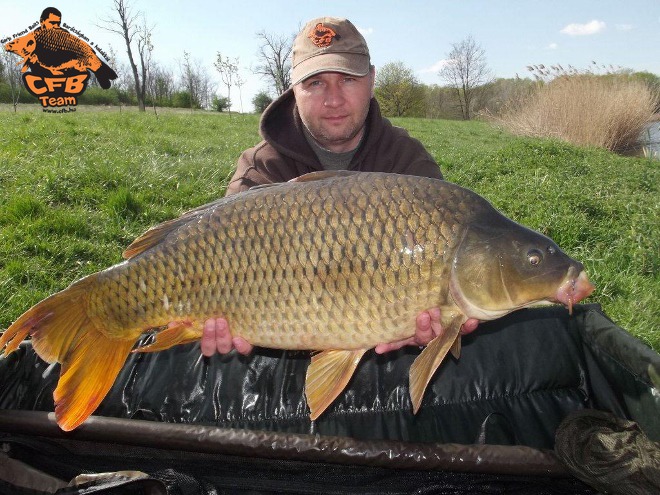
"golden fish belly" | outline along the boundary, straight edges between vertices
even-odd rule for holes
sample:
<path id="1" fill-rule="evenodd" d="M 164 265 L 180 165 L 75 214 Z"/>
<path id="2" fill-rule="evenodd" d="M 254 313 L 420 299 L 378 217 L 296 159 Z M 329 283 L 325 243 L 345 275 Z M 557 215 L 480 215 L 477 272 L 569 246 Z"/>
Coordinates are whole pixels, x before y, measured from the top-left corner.
<path id="1" fill-rule="evenodd" d="M 127 327 L 141 329 L 177 319 L 191 319 L 200 329 L 204 319 L 213 316 L 226 316 L 234 335 L 240 335 L 257 345 L 289 349 L 363 348 L 413 335 L 417 313 L 432 307 L 447 305 L 448 260 L 456 240 L 450 219 L 439 218 L 438 210 L 424 202 L 425 191 L 416 186 L 420 181 L 412 181 L 409 188 L 394 189 L 379 180 L 369 182 L 356 180 L 347 188 L 318 187 L 317 183 L 301 184 L 294 188 L 273 186 L 267 194 L 249 193 L 240 201 L 228 202 L 179 229 L 163 243 L 103 273 L 104 282 L 91 298 L 92 304 L 120 332 Z"/>

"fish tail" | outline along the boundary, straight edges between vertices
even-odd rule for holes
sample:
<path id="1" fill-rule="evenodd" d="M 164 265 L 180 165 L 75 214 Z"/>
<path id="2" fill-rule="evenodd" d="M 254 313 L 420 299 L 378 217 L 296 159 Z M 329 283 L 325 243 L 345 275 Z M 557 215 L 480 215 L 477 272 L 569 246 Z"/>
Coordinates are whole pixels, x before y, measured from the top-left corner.
<path id="1" fill-rule="evenodd" d="M 109 89 L 111 85 L 111 80 L 117 79 L 117 75 L 113 69 L 108 66 L 108 65 L 101 61 L 100 68 L 96 69 L 94 73 L 100 86 L 104 89 Z"/>
<path id="2" fill-rule="evenodd" d="M 97 284 L 97 274 L 79 280 L 68 288 L 45 299 L 28 310 L 7 329 L 0 339 L 0 349 L 4 348 L 4 354 L 12 353 L 29 334 L 32 338 L 33 348 L 41 358 L 48 362 L 62 362 L 58 385 L 54 392 L 55 408 L 57 422 L 63 430 L 70 431 L 82 423 L 98 406 L 112 386 L 136 339 L 124 340 L 108 337 L 99 319 L 91 317 L 88 311 L 88 294 L 92 285 Z"/>

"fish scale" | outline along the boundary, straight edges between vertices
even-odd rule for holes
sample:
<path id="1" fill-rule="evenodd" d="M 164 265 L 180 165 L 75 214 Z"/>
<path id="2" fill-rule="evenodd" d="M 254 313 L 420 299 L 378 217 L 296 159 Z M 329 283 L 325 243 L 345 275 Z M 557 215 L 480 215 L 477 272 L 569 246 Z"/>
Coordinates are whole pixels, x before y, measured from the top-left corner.
<path id="1" fill-rule="evenodd" d="M 261 187 L 219 200 L 150 229 L 125 250 L 126 261 L 78 281 L 28 310 L 4 334 L 0 342 L 11 353 L 23 337 L 32 333 L 35 349 L 45 360 L 62 362 L 62 378 L 55 392 L 57 421 L 63 429 L 74 429 L 96 408 L 111 386 L 132 347 L 143 332 L 160 328 L 153 343 L 136 350 L 155 351 L 200 339 L 205 319 L 223 316 L 230 322 L 232 332 L 259 346 L 323 351 L 311 358 L 305 387 L 312 420 L 325 410 L 346 385 L 364 352 L 378 344 L 407 338 L 414 335 L 416 316 L 429 308 L 440 307 L 444 332 L 431 342 L 410 367 L 410 391 L 414 412 L 419 408 L 425 387 L 449 350 L 459 355 L 460 326 L 467 318 L 492 319 L 516 309 L 541 302 L 573 303 L 593 291 L 580 263 L 566 256 L 551 240 L 504 217 L 485 200 L 467 189 L 436 179 L 377 173 L 323 172 L 302 177 L 295 182 Z M 545 264 L 535 261 L 546 256 Z"/>
<path id="2" fill-rule="evenodd" d="M 160 278 L 148 277 L 144 272 L 153 262 L 147 252 L 136 260 L 129 288 L 120 299 L 136 301 L 136 306 L 124 314 L 113 308 L 106 315 L 109 321 L 120 317 L 122 325 L 129 321 L 139 323 L 141 331 L 151 322 L 161 318 L 160 323 L 181 318 L 202 319 L 212 314 L 226 316 L 239 333 L 255 344 L 296 348 L 299 334 L 310 330 L 310 312 L 322 312 L 316 325 L 328 329 L 307 339 L 315 349 L 342 347 L 359 347 L 406 336 L 410 333 L 410 325 L 403 324 L 400 313 L 409 313 L 412 302 L 405 294 L 420 278 L 420 264 L 429 264 L 428 257 L 404 252 L 403 234 L 389 242 L 374 237 L 367 226 L 365 209 L 353 207 L 364 194 L 361 183 L 335 195 L 323 194 L 318 184 L 310 183 L 297 186 L 308 190 L 301 194 L 303 201 L 293 201 L 289 192 L 278 194 L 275 187 L 269 192 L 267 201 L 259 195 L 251 202 L 214 210 L 178 233 L 177 238 L 185 239 L 185 244 L 177 247 L 178 268 L 187 284 L 172 283 L 163 272 Z M 393 206 L 401 203 L 406 213 L 412 210 L 401 194 L 392 199 L 381 191 L 379 204 L 393 204 L 381 218 L 383 234 L 410 227 L 401 222 L 401 209 Z M 388 322 L 369 323 L 375 313 L 388 314 L 388 305 L 398 300 L 405 304 Z M 230 288 L 216 301 L 207 301 L 207 293 L 200 288 L 215 286 Z M 259 237 L 260 226 L 272 222 L 284 225 L 267 238 Z M 162 286 L 175 289 L 168 296 L 170 310 L 165 310 L 156 291 Z M 332 259 L 328 257 L 318 239 L 325 236 L 333 239 Z M 288 316 L 271 324 L 259 319 L 273 312 Z M 420 311 L 438 301 L 418 296 L 416 305 Z M 318 222 L 314 213 L 316 203 L 322 211 L 330 211 L 324 222 Z M 140 296 L 139 280 L 147 280 L 148 295 Z M 110 271 L 105 273 L 108 285 L 114 285 L 117 274 Z M 366 298 L 377 287 L 384 292 L 382 298 Z M 205 239 L 205 232 L 214 232 L 215 249 Z M 413 235 L 422 245 L 427 243 L 421 230 Z M 332 315 L 339 311 L 344 315 L 339 326 Z M 209 258 L 214 260 L 207 270 L 198 270 Z M 96 298 L 99 302 L 108 299 L 101 288 Z M 225 274 L 213 282 L 208 275 L 212 273 Z M 159 256 L 171 259 L 171 254 L 164 250 Z M 369 188 L 380 192 L 378 182 Z M 258 218 L 247 224 L 244 217 L 254 218 Z M 151 301 L 149 307 L 142 307 L 145 300 Z M 285 201 L 289 204 L 286 210 L 280 207 Z M 274 297 L 274 305 L 264 303 Z M 280 328 L 285 322 L 290 327 L 285 330 Z M 275 278 L 269 280 L 274 268 Z M 329 297 L 321 297 L 326 290 Z"/>
<path id="3" fill-rule="evenodd" d="M 34 31 L 35 35 L 35 39 L 41 46 L 41 47 L 53 52 L 68 53 L 69 56 L 79 58 L 94 56 L 94 53 L 87 43 L 63 29 L 39 29 Z"/>

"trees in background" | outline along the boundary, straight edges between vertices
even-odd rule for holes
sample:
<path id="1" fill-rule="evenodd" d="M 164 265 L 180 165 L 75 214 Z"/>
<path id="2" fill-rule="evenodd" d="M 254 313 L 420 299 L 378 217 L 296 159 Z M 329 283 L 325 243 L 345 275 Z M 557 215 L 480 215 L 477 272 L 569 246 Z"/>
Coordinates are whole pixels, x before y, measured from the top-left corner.
<path id="1" fill-rule="evenodd" d="M 473 104 L 481 87 L 491 82 L 492 78 L 491 72 L 487 65 L 485 52 L 481 47 L 472 37 L 470 35 L 462 41 L 452 45 L 452 49 L 449 53 L 447 62 L 438 74 L 454 91 L 463 119 L 468 120 L 472 117 Z"/>
<path id="2" fill-rule="evenodd" d="M 189 53 L 184 50 L 184 58 L 180 66 L 183 92 L 178 94 L 180 102 L 175 101 L 173 105 L 178 107 L 187 106 L 192 110 L 196 108 L 211 108 L 215 90 L 215 86 L 203 65 L 199 60 L 193 59 Z"/>
<path id="3" fill-rule="evenodd" d="M 375 94 L 385 116 L 457 119 L 469 119 L 481 114 L 497 115 L 510 109 L 515 102 L 525 102 L 530 93 L 558 78 L 585 74 L 597 77 L 616 77 L 643 82 L 656 97 L 655 113 L 660 112 L 660 76 L 647 72 L 634 72 L 612 67 L 599 66 L 594 61 L 588 69 L 581 70 L 570 67 L 534 65 L 529 66 L 530 73 L 528 78 L 493 79 L 487 65 L 485 52 L 471 36 L 452 46 L 446 65 L 438 73 L 443 84 L 420 84 L 413 70 L 402 61 L 389 62 L 376 69 Z M 131 0 L 112 0 L 112 13 L 104 22 L 102 28 L 120 35 L 126 47 L 128 62 L 120 61 L 112 47 L 108 47 L 109 64 L 119 75 L 109 90 L 103 90 L 91 83 L 79 101 L 86 104 L 136 105 L 142 110 L 148 105 L 167 107 L 203 108 L 223 111 L 230 108 L 232 86 L 238 89 L 242 107 L 242 88 L 247 81 L 240 75 L 239 58 L 222 57 L 218 50 L 214 65 L 226 90 L 226 96 L 216 94 L 216 84 L 205 66 L 186 52 L 173 70 L 153 59 L 152 28 L 148 27 L 144 15 L 131 7 Z M 261 31 L 255 34 L 259 45 L 258 64 L 251 68 L 252 73 L 265 79 L 269 88 L 256 94 L 251 100 L 256 112 L 262 113 L 270 102 L 290 87 L 291 56 L 294 36 L 283 36 Z M 24 88 L 16 55 L 3 51 L 0 55 L 0 102 L 13 104 L 15 109 L 19 101 L 34 101 Z"/>
<path id="4" fill-rule="evenodd" d="M 0 55 L 0 83 L 4 83 L 0 87 L 0 98 L 7 103 L 11 103 L 15 112 L 20 101 L 22 93 L 27 95 L 27 91 L 24 89 L 22 80 L 21 67 L 16 64 L 17 56 L 3 49 Z"/>
<path id="5" fill-rule="evenodd" d="M 125 43 L 127 56 L 133 76 L 133 82 L 138 105 L 140 111 L 145 111 L 145 104 L 147 85 L 147 80 L 153 47 L 151 40 L 152 28 L 148 27 L 143 13 L 139 11 L 134 12 L 127 0 L 113 0 L 112 13 L 103 22 L 102 28 L 106 30 L 120 35 Z M 135 60 L 134 49 L 136 49 L 140 65 L 139 69 Z"/>
<path id="6" fill-rule="evenodd" d="M 253 97 L 252 102 L 257 113 L 262 113 L 274 99 L 265 91 L 261 91 Z"/>
<path id="7" fill-rule="evenodd" d="M 405 116 L 418 115 L 423 110 L 425 93 L 424 89 L 415 76 L 413 70 L 400 61 L 396 62 L 388 63 L 376 72 L 375 89 L 375 93 L 384 114 L 398 117 Z"/>
<path id="8" fill-rule="evenodd" d="M 214 65 L 223 83 L 227 89 L 226 103 L 231 116 L 231 87 L 235 85 L 239 76 L 238 72 L 239 68 L 239 61 L 238 57 L 231 59 L 228 57 L 223 57 L 221 53 L 217 51 L 217 57 Z"/>
<path id="9" fill-rule="evenodd" d="M 446 82 L 446 86 L 426 86 L 419 83 L 412 70 L 400 61 L 387 64 L 377 70 L 375 93 L 385 115 L 392 116 L 413 116 L 439 118 L 460 118 L 468 120 L 473 116 L 474 112 L 484 108 L 489 96 L 484 90 L 493 82 L 486 61 L 485 52 L 471 36 L 459 43 L 453 44 L 446 63 L 438 74 Z"/>
<path id="10" fill-rule="evenodd" d="M 257 32 L 257 37 L 260 42 L 260 46 L 258 54 L 258 64 L 253 68 L 253 72 L 258 75 L 267 80 L 270 85 L 278 96 L 284 93 L 291 86 L 291 55 L 293 47 L 294 36 L 285 36 L 268 33 L 264 31 Z"/>

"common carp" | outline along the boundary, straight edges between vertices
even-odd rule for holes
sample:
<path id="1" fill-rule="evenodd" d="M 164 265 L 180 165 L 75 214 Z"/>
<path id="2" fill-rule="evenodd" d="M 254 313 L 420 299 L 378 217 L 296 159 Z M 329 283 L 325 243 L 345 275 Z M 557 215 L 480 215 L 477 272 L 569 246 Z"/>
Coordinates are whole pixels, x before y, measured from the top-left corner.
<path id="1" fill-rule="evenodd" d="M 427 384 L 450 349 L 458 357 L 460 350 L 460 327 L 469 317 L 487 321 L 528 305 L 559 303 L 570 306 L 593 292 L 582 264 L 565 255 L 553 241 L 508 219 L 475 192 L 441 180 L 383 173 L 315 172 L 292 182 L 263 186 L 216 201 L 149 229 L 126 249 L 124 262 L 79 280 L 29 309 L 1 335 L 0 348 L 10 354 L 29 333 L 35 350 L 42 359 L 63 364 L 54 396 L 57 422 L 63 430 L 73 430 L 96 409 L 112 385 L 140 335 L 157 328 L 153 342 L 132 351 L 156 351 L 201 339 L 204 320 L 214 316 L 226 316 L 234 333 L 261 347 L 322 351 L 313 356 L 307 372 L 305 390 L 311 418 L 316 419 L 344 389 L 364 353 L 378 344 L 413 336 L 417 314 L 431 307 L 441 307 L 444 332 L 425 348 L 410 367 L 409 386 L 413 410 L 417 413 Z"/>
<path id="2" fill-rule="evenodd" d="M 107 90 L 111 85 L 111 81 L 118 77 L 114 70 L 99 58 L 89 44 L 76 36 L 61 28 L 38 28 L 5 44 L 5 50 L 23 57 L 23 65 L 22 72 L 26 72 L 30 65 L 37 65 L 49 71 L 54 75 L 61 75 L 68 70 L 74 70 L 81 73 L 90 70 L 94 73 L 101 87 Z"/>

